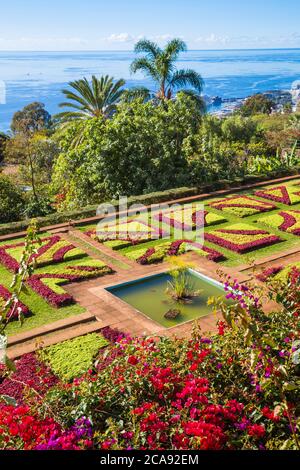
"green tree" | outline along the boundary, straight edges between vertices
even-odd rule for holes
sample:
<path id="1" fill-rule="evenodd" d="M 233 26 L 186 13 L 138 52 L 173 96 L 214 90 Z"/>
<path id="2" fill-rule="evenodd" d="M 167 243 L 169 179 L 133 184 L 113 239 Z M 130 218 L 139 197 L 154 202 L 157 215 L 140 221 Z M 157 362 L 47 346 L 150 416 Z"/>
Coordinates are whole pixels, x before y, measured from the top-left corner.
<path id="1" fill-rule="evenodd" d="M 5 176 L 0 174 L 0 223 L 6 223 L 18 220 L 21 218 L 25 203 L 24 204 L 24 199 L 19 189 L 9 178 Z"/>
<path id="2" fill-rule="evenodd" d="M 195 101 L 180 92 L 176 101 L 168 100 L 164 106 L 157 106 L 151 101 L 145 103 L 141 100 L 136 100 L 129 104 L 125 103 L 120 105 L 118 111 L 111 120 L 105 120 L 93 119 L 86 122 L 75 123 L 68 131 L 61 143 L 63 150 L 55 164 L 53 176 L 53 192 L 64 195 L 68 203 L 66 207 L 82 206 L 87 204 L 100 202 L 106 198 L 121 195 L 135 195 L 190 184 L 191 180 L 183 150 L 185 139 L 197 130 L 201 117 L 199 109 Z M 70 147 L 70 143 L 77 132 L 82 132 L 83 137 L 80 144 L 75 148 Z"/>
<path id="3" fill-rule="evenodd" d="M 135 46 L 135 53 L 144 53 L 144 56 L 136 58 L 131 65 L 131 69 L 132 73 L 141 72 L 155 82 L 157 88 L 156 97 L 160 100 L 168 100 L 172 99 L 176 91 L 183 91 L 187 94 L 196 99 L 202 110 L 204 109 L 204 103 L 200 95 L 203 87 L 203 80 L 200 74 L 190 69 L 184 69 L 176 70 L 175 63 L 180 53 L 188 50 L 185 42 L 180 39 L 175 38 L 167 43 L 166 47 L 162 49 L 155 43 L 146 39 L 140 40 Z"/>
<path id="4" fill-rule="evenodd" d="M 126 82 L 122 79 L 115 82 L 113 78 L 108 76 L 99 77 L 99 79 L 92 75 L 92 81 L 90 82 L 85 78 L 68 83 L 71 89 L 65 89 L 61 91 L 69 101 L 63 102 L 59 106 L 63 108 L 71 108 L 71 110 L 62 112 L 54 116 L 58 119 L 63 121 L 78 120 L 83 120 L 100 117 L 109 118 L 113 115 L 124 91 L 123 88 Z"/>
<path id="5" fill-rule="evenodd" d="M 49 128 L 51 124 L 51 117 L 49 113 L 45 110 L 45 104 L 37 102 L 33 102 L 14 114 L 12 120 L 11 125 L 11 129 L 14 134 L 20 134 L 31 135 Z"/>
<path id="6" fill-rule="evenodd" d="M 24 183 L 31 186 L 34 200 L 38 208 L 41 203 L 41 197 L 44 197 L 44 187 L 50 182 L 53 162 L 59 152 L 59 148 L 57 143 L 53 141 L 50 137 L 42 133 L 30 134 L 19 133 L 15 135 L 7 142 L 5 154 L 7 161 L 19 165 L 20 172 Z"/>
<path id="7" fill-rule="evenodd" d="M 4 160 L 5 152 L 5 148 L 7 140 L 8 142 L 9 136 L 4 133 L 0 132 L 0 163 Z"/>
<path id="8" fill-rule="evenodd" d="M 275 105 L 275 103 L 267 97 L 262 94 L 256 94 L 246 99 L 246 100 L 240 109 L 240 113 L 244 116 L 252 116 L 256 114 L 270 114 Z"/>

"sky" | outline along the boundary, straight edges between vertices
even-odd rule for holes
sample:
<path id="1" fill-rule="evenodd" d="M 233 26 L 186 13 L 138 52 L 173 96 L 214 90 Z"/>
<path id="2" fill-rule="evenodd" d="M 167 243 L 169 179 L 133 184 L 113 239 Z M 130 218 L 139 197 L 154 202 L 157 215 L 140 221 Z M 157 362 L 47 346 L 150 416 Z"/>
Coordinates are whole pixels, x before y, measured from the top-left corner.
<path id="1" fill-rule="evenodd" d="M 233 49 L 266 48 L 300 48 L 299 15 L 300 11 L 299 0 L 115 0 L 51 0 L 46 2 L 39 0 L 0 0 L 1 21 L 0 26 L 0 50 L 33 51 L 131 50 L 136 42 L 141 38 L 146 37 L 162 45 L 174 37 L 180 37 L 186 41 L 189 49 Z"/>

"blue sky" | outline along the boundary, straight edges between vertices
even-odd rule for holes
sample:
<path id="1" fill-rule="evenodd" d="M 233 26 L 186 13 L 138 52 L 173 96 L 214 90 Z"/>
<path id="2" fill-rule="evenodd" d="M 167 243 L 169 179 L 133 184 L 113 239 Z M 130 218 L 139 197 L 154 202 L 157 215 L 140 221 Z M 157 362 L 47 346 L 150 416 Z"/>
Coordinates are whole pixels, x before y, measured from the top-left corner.
<path id="1" fill-rule="evenodd" d="M 300 47 L 299 14 L 299 0 L 208 0 L 53 0 L 45 2 L 36 0 L 20 0 L 6 1 L 1 3 L 0 50 L 130 50 L 139 38 L 148 37 L 162 44 L 172 37 L 182 37 L 187 43 L 190 49 L 270 48 Z"/>

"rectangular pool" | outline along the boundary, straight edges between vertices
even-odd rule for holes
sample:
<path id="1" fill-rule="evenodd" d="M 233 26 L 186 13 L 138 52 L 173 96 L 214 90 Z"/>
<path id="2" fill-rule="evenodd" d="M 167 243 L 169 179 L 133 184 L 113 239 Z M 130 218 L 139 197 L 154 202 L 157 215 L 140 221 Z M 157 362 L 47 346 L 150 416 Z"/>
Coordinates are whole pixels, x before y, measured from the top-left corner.
<path id="1" fill-rule="evenodd" d="M 164 327 L 170 327 L 205 316 L 212 313 L 212 307 L 208 306 L 207 302 L 210 297 L 215 297 L 224 296 L 224 290 L 222 284 L 199 273 L 190 269 L 187 275 L 191 277 L 194 290 L 199 292 L 197 296 L 193 297 L 186 302 L 174 300 L 166 291 L 168 287 L 168 282 L 173 278 L 167 273 L 162 273 L 137 280 L 128 282 L 107 288 L 106 290 L 133 307 Z M 164 314 L 171 309 L 176 309 L 181 311 L 176 319 L 165 319 Z"/>

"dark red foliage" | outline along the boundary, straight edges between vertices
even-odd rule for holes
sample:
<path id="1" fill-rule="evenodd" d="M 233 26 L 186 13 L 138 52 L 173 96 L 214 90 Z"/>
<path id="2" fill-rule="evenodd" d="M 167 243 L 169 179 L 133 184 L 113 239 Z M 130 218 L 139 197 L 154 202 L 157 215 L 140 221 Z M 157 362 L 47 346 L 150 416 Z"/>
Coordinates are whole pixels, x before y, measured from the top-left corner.
<path id="1" fill-rule="evenodd" d="M 6 395 L 14 398 L 19 403 L 23 403 L 23 396 L 26 386 L 34 389 L 41 397 L 52 387 L 58 383 L 58 379 L 45 364 L 39 361 L 34 353 L 33 353 L 23 355 L 20 359 L 15 362 L 16 370 L 10 377 L 5 377 L 4 370 L 0 371 L 0 395 Z"/>

